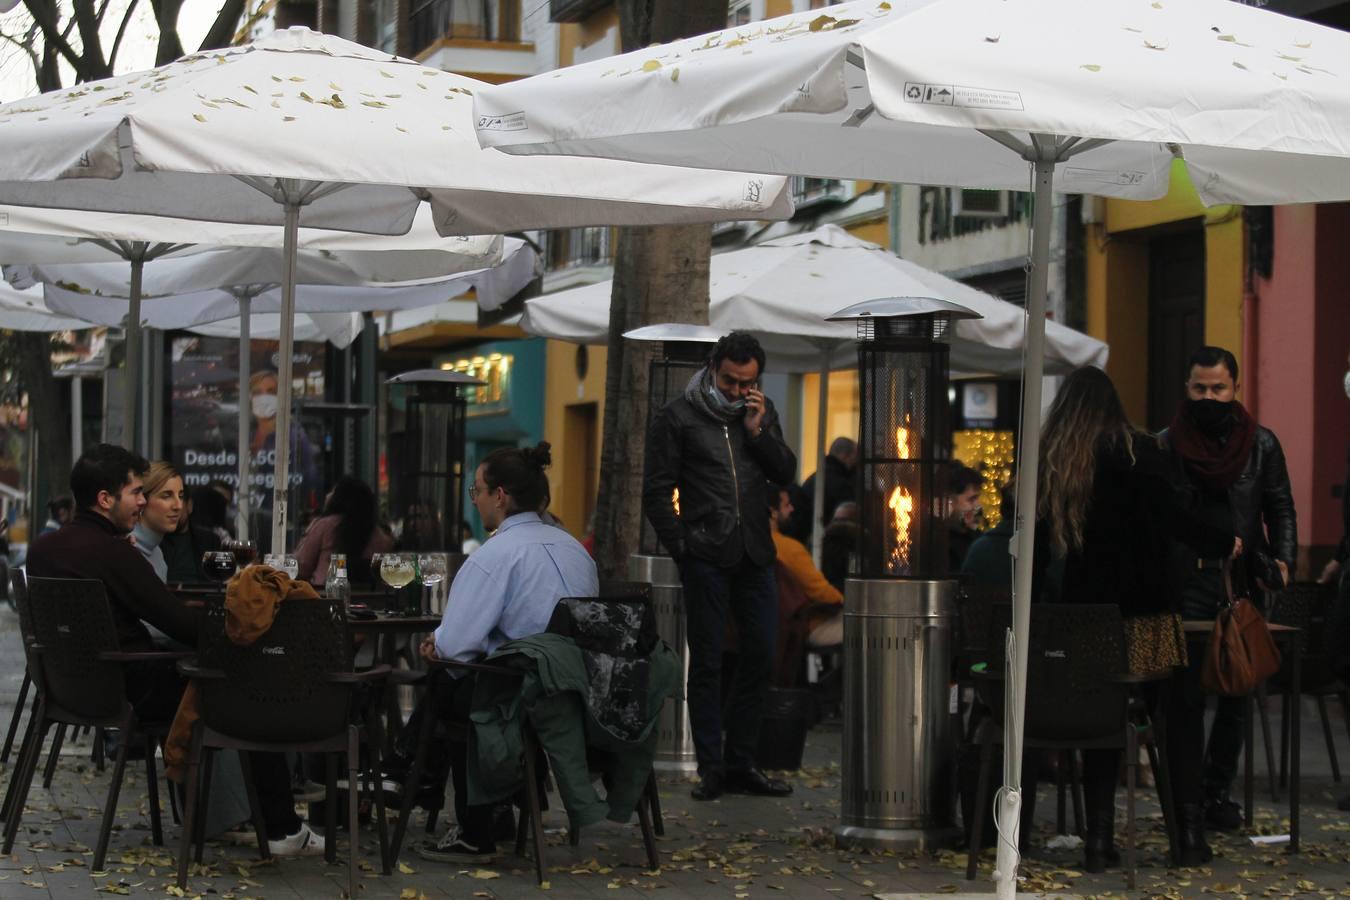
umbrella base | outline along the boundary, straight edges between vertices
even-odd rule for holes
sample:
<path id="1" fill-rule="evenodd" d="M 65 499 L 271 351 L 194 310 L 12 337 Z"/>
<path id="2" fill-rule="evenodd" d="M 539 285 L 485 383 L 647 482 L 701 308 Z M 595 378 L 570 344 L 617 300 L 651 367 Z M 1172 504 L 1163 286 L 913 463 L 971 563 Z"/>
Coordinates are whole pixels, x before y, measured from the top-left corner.
<path id="1" fill-rule="evenodd" d="M 921 828 L 873 828 L 851 825 L 838 825 L 834 830 L 837 847 L 889 850 L 903 850 L 914 849 L 925 851 L 951 848 L 957 846 L 962 836 L 961 828 L 952 826 Z"/>

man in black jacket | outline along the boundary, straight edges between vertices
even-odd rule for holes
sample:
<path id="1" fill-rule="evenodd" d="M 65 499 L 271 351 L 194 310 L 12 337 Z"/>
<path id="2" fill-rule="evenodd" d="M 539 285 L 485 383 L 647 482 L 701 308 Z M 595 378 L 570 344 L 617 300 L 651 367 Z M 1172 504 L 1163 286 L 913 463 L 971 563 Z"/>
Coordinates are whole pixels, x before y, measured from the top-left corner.
<path id="1" fill-rule="evenodd" d="M 758 390 L 766 356 L 755 337 L 735 331 L 717 342 L 708 365 L 691 379 L 683 395 L 670 402 L 655 416 L 647 439 L 643 496 L 644 512 L 679 568 L 684 591 L 690 659 L 687 696 L 701 783 L 691 793 L 696 800 L 712 800 L 726 791 L 781 796 L 791 793 L 791 786 L 767 778 L 755 766 L 754 755 L 776 640 L 777 604 L 773 565 L 776 555 L 766 515 L 766 483 L 787 484 L 794 478 L 796 457 L 784 441 L 772 403 Z M 725 708 L 727 721 L 724 745 L 721 670 L 723 644 L 729 616 L 736 624 L 738 657 L 734 683 Z"/>
<path id="2" fill-rule="evenodd" d="M 104 583 L 121 651 L 155 650 L 146 622 L 185 646 L 196 647 L 200 616 L 169 590 L 128 537 L 146 504 L 141 481 L 149 466 L 145 459 L 121 447 L 101 443 L 84 452 L 71 472 L 71 489 L 78 509 L 72 521 L 60 530 L 37 537 L 28 550 L 27 573 L 34 577 L 92 579 Z M 250 758 L 272 854 L 288 856 L 322 854 L 325 842 L 296 815 L 289 787 L 289 774 L 283 754 L 251 753 Z M 169 721 L 175 716 L 185 684 L 170 666 L 152 663 L 131 664 L 126 671 L 127 697 L 143 720 Z"/>
<path id="3" fill-rule="evenodd" d="M 1203 347 L 1190 357 L 1184 405 L 1160 437 L 1175 461 L 1181 487 L 1191 511 L 1241 540 L 1245 551 L 1234 566 L 1234 584 L 1278 590 L 1286 585 L 1297 554 L 1296 516 L 1284 454 L 1275 433 L 1256 423 L 1235 397 L 1238 386 L 1238 365 L 1232 353 L 1219 347 Z M 1205 823 L 1221 830 L 1236 830 L 1242 823 L 1241 807 L 1228 797 L 1243 740 L 1245 698 L 1219 698 L 1204 758 L 1203 787 Z M 1226 597 L 1222 559 L 1202 559 L 1177 547 L 1174 555 L 1180 563 L 1181 592 L 1184 618 L 1212 620 Z M 1198 717 L 1203 716 L 1205 699 L 1198 687 L 1198 671 L 1204 655 L 1192 654 L 1186 702 Z"/>

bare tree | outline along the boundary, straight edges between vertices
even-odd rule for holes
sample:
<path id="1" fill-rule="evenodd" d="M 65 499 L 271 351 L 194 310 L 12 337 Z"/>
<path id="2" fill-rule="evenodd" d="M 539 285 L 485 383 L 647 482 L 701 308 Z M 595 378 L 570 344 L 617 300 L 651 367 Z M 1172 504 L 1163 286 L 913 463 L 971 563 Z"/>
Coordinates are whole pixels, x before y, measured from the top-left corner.
<path id="1" fill-rule="evenodd" d="M 110 14 L 111 0 L 73 0 L 68 4 L 54 0 L 22 0 L 30 21 L 18 17 L 19 27 L 0 32 L 0 41 L 18 48 L 28 58 L 39 93 L 63 88 L 62 63 L 69 67 L 76 84 L 111 77 L 139 0 L 131 0 L 119 15 Z M 43 333 L 19 332 L 0 336 L 5 358 L 14 362 L 12 390 L 28 396 L 29 426 L 38 429 L 48 497 L 65 492 L 72 463 L 69 404 L 64 401 L 53 374 L 51 360 L 52 345 L 50 336 Z M 169 62 L 184 54 L 177 19 L 184 0 L 150 0 L 158 30 L 157 65 Z M 245 0 L 224 0 L 200 48 L 205 51 L 229 45 L 245 7 Z"/>
<path id="2" fill-rule="evenodd" d="M 711 229 L 708 225 L 621 228 L 617 243 L 609 328 L 601 471 L 607 473 L 600 483 L 595 528 L 598 567 L 602 578 L 623 578 L 629 556 L 635 551 L 641 523 L 641 485 L 647 414 L 649 351 L 624 341 L 621 334 L 640 325 L 668 322 L 708 324 Z M 727 0 L 619 0 L 622 49 L 628 51 L 726 27 Z"/>

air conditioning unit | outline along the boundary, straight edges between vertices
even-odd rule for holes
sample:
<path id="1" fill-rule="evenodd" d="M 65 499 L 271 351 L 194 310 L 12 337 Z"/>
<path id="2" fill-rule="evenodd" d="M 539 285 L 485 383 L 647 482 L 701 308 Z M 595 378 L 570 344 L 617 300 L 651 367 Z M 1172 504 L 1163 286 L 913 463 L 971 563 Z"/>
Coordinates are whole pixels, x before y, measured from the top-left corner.
<path id="1" fill-rule="evenodd" d="M 952 214 L 958 216 L 981 218 L 1006 218 L 1009 213 L 1009 192 L 1000 190 L 968 189 L 953 190 L 952 201 L 953 205 Z"/>

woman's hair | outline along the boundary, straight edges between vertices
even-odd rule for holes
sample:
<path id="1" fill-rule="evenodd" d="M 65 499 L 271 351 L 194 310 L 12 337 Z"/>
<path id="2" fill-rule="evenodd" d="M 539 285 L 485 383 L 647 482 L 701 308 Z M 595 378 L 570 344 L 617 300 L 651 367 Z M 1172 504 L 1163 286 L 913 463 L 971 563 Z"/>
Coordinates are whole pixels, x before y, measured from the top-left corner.
<path id="1" fill-rule="evenodd" d="M 480 463 L 484 468 L 484 480 L 490 492 L 502 487 L 509 498 L 509 509 L 513 512 L 534 512 L 543 510 L 550 495 L 549 482 L 544 471 L 551 463 L 550 443 L 541 441 L 534 448 L 501 448 L 490 453 Z"/>
<path id="2" fill-rule="evenodd" d="M 1037 517 L 1048 521 L 1055 550 L 1061 554 L 1082 547 L 1083 530 L 1093 492 L 1097 450 L 1105 442 L 1118 442 L 1133 461 L 1134 433 L 1112 381 L 1101 369 L 1084 366 L 1067 377 L 1054 400 L 1043 431 L 1038 486 Z"/>
<path id="3" fill-rule="evenodd" d="M 338 551 L 347 555 L 349 567 L 361 558 L 376 526 L 377 510 L 376 498 L 372 489 L 355 476 L 343 475 L 335 484 L 321 515 L 336 515 L 340 519 L 337 532 Z"/>
<path id="4" fill-rule="evenodd" d="M 151 463 L 142 480 L 144 496 L 148 499 L 162 488 L 164 484 L 174 478 L 182 479 L 180 472 L 170 463 L 166 461 L 156 461 Z"/>

